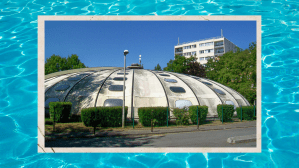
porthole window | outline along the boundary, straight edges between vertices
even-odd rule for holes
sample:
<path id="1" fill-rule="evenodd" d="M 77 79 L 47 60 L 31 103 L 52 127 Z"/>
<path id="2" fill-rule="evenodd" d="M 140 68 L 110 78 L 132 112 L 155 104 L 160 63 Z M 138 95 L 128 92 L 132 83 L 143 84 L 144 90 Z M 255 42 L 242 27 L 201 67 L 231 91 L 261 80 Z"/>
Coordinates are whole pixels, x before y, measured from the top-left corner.
<path id="1" fill-rule="evenodd" d="M 124 73 L 117 73 L 117 75 L 124 75 Z M 125 74 L 128 75 L 128 73 Z"/>
<path id="2" fill-rule="evenodd" d="M 118 81 L 122 81 L 125 79 L 123 77 L 116 77 L 112 79 Z M 128 79 L 126 78 L 125 78 L 126 81 Z"/>
<path id="3" fill-rule="evenodd" d="M 203 83 L 207 85 L 213 86 L 212 85 L 212 84 L 207 82 L 201 82 Z"/>
<path id="4" fill-rule="evenodd" d="M 121 99 L 106 99 L 104 103 L 104 106 L 107 107 L 119 106 L 123 106 L 123 100 Z"/>
<path id="5" fill-rule="evenodd" d="M 170 89 L 172 92 L 179 93 L 185 93 L 186 92 L 184 88 L 175 86 L 171 86 Z"/>
<path id="6" fill-rule="evenodd" d="M 110 91 L 123 91 L 123 85 L 110 85 L 109 88 Z"/>
<path id="7" fill-rule="evenodd" d="M 158 74 L 161 76 L 169 76 L 171 75 L 165 74 Z"/>
<path id="8" fill-rule="evenodd" d="M 183 108 L 188 108 L 189 106 L 193 106 L 192 105 L 191 101 L 187 100 L 177 100 L 175 103 L 175 107 L 178 108 L 182 109 Z"/>
<path id="9" fill-rule="evenodd" d="M 178 82 L 174 79 L 169 79 L 165 78 L 164 81 L 172 83 L 176 83 Z"/>
<path id="10" fill-rule="evenodd" d="M 222 91 L 218 89 L 214 89 L 214 91 L 222 95 L 224 95 L 226 94 Z"/>
<path id="11" fill-rule="evenodd" d="M 61 85 L 59 86 L 54 90 L 59 91 L 63 91 L 67 90 L 70 86 L 71 85 Z"/>

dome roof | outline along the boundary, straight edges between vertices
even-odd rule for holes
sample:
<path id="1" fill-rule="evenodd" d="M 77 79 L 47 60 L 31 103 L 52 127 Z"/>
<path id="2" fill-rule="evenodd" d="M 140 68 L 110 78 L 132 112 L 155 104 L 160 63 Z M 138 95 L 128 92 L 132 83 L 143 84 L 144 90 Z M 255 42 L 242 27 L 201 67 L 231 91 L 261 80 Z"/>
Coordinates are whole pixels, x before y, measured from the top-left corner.
<path id="1" fill-rule="evenodd" d="M 174 108 L 181 108 L 192 105 L 205 105 L 209 107 L 208 116 L 213 116 L 217 115 L 217 104 L 231 104 L 237 107 L 250 105 L 244 97 L 233 89 L 211 80 L 194 76 L 177 73 L 162 71 L 156 71 L 140 69 L 126 70 L 125 105 L 128 106 L 128 118 L 133 116 L 138 119 L 138 108 L 143 107 L 155 107 L 160 106 Z M 124 72 L 119 68 L 115 68 L 90 70 L 90 68 L 80 69 L 80 72 L 75 72 L 75 70 L 64 72 L 68 74 L 59 73 L 59 76 L 55 74 L 45 80 L 45 106 L 47 114 L 48 103 L 52 101 L 73 102 L 72 114 L 79 114 L 82 108 L 102 106 L 122 106 L 123 100 L 123 82 Z M 169 116 L 173 117 L 172 112 Z"/>

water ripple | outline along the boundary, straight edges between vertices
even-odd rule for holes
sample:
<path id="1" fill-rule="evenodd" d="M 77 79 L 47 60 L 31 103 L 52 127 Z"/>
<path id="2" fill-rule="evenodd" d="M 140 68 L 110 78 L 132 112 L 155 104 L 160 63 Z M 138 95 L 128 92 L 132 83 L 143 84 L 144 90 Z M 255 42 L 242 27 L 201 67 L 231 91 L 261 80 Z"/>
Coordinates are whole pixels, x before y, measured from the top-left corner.
<path id="1" fill-rule="evenodd" d="M 299 111 L 299 94 L 298 90 L 299 82 L 298 58 L 299 50 L 299 27 L 298 22 L 299 18 L 299 6 L 297 1 L 280 2 L 275 0 L 269 1 L 251 1 L 237 0 L 233 1 L 207 0 L 190 0 L 186 1 L 178 0 L 167 1 L 163 0 L 152 0 L 148 1 L 132 0 L 128 1 L 124 0 L 111 1 L 107 0 L 100 1 L 58 0 L 53 1 L 35 0 L 27 0 L 21 1 L 12 0 L 5 2 L 0 2 L 0 101 L 0 127 L 2 131 L 0 145 L 1 152 L 0 167 L 119 167 L 214 167 L 299 167 L 298 153 Z M 262 107 L 262 153 L 253 154 L 219 154 L 215 153 L 203 154 L 102 154 L 37 154 L 37 132 L 36 128 L 37 122 L 37 15 L 262 15 Z"/>

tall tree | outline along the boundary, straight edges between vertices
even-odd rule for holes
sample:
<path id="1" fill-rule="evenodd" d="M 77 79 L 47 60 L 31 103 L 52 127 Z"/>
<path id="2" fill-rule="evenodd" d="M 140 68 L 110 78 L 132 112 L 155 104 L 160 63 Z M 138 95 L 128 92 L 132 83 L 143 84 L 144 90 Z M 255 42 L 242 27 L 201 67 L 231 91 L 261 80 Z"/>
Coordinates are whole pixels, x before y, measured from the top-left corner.
<path id="1" fill-rule="evenodd" d="M 198 62 L 197 61 L 194 61 L 190 62 L 187 64 L 188 68 L 182 73 L 187 74 L 200 77 L 206 78 L 206 76 L 205 67 Z"/>
<path id="2" fill-rule="evenodd" d="M 45 66 L 45 73 L 46 75 L 52 73 L 65 70 L 73 69 L 86 68 L 86 66 L 81 62 L 76 54 L 73 54 L 67 58 L 62 58 L 61 56 L 53 54 L 51 57 L 46 59 Z"/>
<path id="3" fill-rule="evenodd" d="M 162 70 L 160 65 L 158 63 L 157 66 L 156 65 L 154 70 L 161 71 Z"/>
<path id="4" fill-rule="evenodd" d="M 174 72 L 187 74 L 196 76 L 201 77 L 206 77 L 205 72 L 205 68 L 197 62 L 197 60 L 196 56 L 192 56 L 188 58 L 187 58 L 183 56 L 176 55 L 174 60 L 171 60 L 167 63 L 167 67 L 164 68 L 165 71 L 169 71 Z"/>
<path id="5" fill-rule="evenodd" d="M 252 43 L 249 45 L 249 49 L 244 50 L 238 49 L 236 53 L 230 52 L 226 53 L 222 56 L 214 60 L 210 59 L 206 65 L 206 74 L 209 79 L 213 80 L 230 87 L 235 90 L 242 94 L 252 105 L 255 99 L 256 101 L 256 43 Z"/>

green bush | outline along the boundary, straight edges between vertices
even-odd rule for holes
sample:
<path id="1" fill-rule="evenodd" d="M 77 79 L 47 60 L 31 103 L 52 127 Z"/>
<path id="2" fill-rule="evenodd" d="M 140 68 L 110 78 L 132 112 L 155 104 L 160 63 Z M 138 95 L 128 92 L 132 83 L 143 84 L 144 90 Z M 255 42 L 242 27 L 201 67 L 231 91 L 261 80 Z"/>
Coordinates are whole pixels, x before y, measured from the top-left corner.
<path id="1" fill-rule="evenodd" d="M 254 106 L 242 106 L 242 120 L 253 120 L 254 118 Z M 237 117 L 240 119 L 241 119 L 241 107 L 237 107 L 239 108 L 236 108 L 237 113 Z"/>
<path id="2" fill-rule="evenodd" d="M 82 122 L 81 115 L 73 114 L 70 116 L 69 122 Z"/>
<path id="3" fill-rule="evenodd" d="M 151 126 L 151 119 L 155 120 L 157 124 L 157 125 L 161 126 L 166 125 L 167 119 L 167 108 L 169 107 L 141 107 L 143 108 L 138 108 L 138 112 L 139 120 L 143 126 Z M 153 114 L 152 112 L 153 110 Z"/>
<path id="4" fill-rule="evenodd" d="M 117 127 L 122 126 L 122 108 L 121 106 L 117 106 L 115 107 L 98 107 L 86 108 L 81 110 L 81 119 L 83 122 L 85 126 L 90 127 L 88 126 L 94 127 L 94 128 L 98 126 L 103 127 Z M 127 115 L 128 107 L 125 107 L 125 118 Z"/>
<path id="5" fill-rule="evenodd" d="M 234 106 L 232 105 L 221 105 L 217 105 L 217 111 L 219 119 L 222 121 L 222 106 L 223 106 L 223 122 L 225 122 L 230 121 L 233 115 L 234 111 Z"/>
<path id="6" fill-rule="evenodd" d="M 49 109 L 50 117 L 52 120 L 52 121 L 57 123 L 62 122 L 67 122 L 69 119 L 71 112 L 72 103 L 70 102 L 50 102 L 49 105 Z M 55 122 L 54 119 L 54 117 L 55 118 Z M 54 116 L 55 113 L 55 117 Z"/>
<path id="7" fill-rule="evenodd" d="M 203 123 L 206 119 L 208 112 L 208 106 L 198 106 L 198 114 L 200 119 L 200 123 Z M 193 123 L 193 124 L 197 124 L 197 106 L 189 106 L 189 114 L 190 118 Z"/>
<path id="8" fill-rule="evenodd" d="M 173 113 L 176 118 L 177 118 L 176 120 L 176 124 L 179 125 L 187 125 L 189 124 L 189 120 L 190 118 L 188 114 L 188 112 L 186 108 L 181 109 L 177 108 L 174 108 Z"/>

